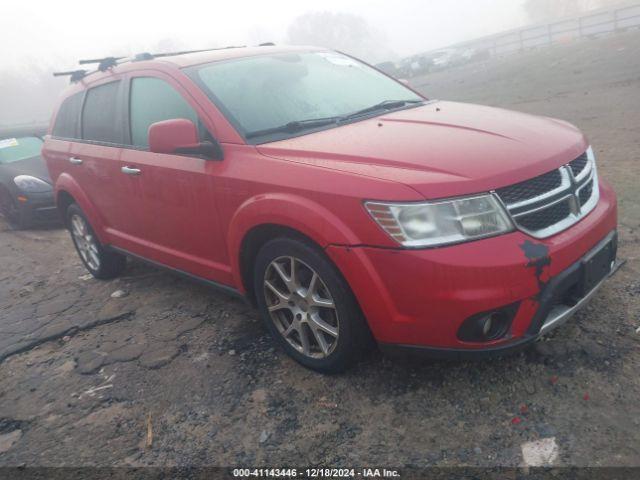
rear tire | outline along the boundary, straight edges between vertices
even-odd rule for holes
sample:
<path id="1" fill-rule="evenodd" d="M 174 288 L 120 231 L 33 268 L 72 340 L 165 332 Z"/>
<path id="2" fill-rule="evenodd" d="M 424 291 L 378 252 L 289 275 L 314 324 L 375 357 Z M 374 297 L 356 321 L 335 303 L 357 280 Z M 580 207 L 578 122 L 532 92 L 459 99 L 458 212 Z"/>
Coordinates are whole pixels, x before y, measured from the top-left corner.
<path id="1" fill-rule="evenodd" d="M 258 253 L 254 267 L 254 289 L 259 310 L 266 325 L 278 344 L 295 360 L 306 367 L 324 373 L 334 373 L 343 371 L 357 361 L 371 341 L 371 332 L 348 285 L 338 270 L 320 249 L 306 241 L 290 238 L 277 238 L 264 245 Z"/>
<path id="2" fill-rule="evenodd" d="M 106 249 L 100 242 L 95 234 L 93 229 L 85 215 L 77 204 L 71 204 L 68 208 L 66 214 L 66 223 L 69 230 L 75 247 L 81 260 L 86 268 L 95 278 L 104 280 L 114 278 L 120 275 L 126 266 L 126 256 Z"/>

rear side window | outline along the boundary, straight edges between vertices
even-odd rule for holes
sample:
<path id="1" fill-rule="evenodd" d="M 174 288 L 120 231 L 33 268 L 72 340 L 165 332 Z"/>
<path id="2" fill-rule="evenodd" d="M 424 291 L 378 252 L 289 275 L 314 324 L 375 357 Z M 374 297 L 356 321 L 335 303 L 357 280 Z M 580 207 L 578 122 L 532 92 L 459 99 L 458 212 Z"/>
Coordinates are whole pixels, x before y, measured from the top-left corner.
<path id="1" fill-rule="evenodd" d="M 180 94 L 166 82 L 158 78 L 144 77 L 132 79 L 130 102 L 130 120 L 132 144 L 139 147 L 148 148 L 148 130 L 150 125 L 160 121 L 179 118 L 191 120 L 194 124 L 199 125 L 197 114 Z"/>
<path id="2" fill-rule="evenodd" d="M 85 140 L 108 143 L 119 144 L 123 144 L 123 132 L 118 99 L 120 80 L 95 87 L 87 91 L 86 98 L 84 104 L 82 118 L 82 138 Z"/>
<path id="3" fill-rule="evenodd" d="M 59 109 L 57 114 L 52 132 L 53 136 L 64 138 L 78 138 L 79 129 L 78 126 L 80 115 L 80 111 L 82 104 L 83 92 L 79 92 L 65 99 Z"/>

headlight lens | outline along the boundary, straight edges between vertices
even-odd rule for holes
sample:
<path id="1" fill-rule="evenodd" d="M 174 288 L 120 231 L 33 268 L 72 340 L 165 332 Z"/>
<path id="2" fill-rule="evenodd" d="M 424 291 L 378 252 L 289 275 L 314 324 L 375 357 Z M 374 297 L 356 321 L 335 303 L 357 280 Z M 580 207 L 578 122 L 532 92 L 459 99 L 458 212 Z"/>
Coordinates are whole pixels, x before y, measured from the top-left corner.
<path id="1" fill-rule="evenodd" d="M 513 231 L 513 224 L 504 209 L 494 195 L 487 194 L 471 197 L 416 204 L 403 204 L 372 202 L 365 202 L 366 208 L 379 225 L 394 239 L 405 247 L 416 247 L 435 246 L 463 242 Z"/>
<path id="2" fill-rule="evenodd" d="M 14 182 L 18 188 L 22 191 L 26 193 L 42 193 L 47 192 L 52 190 L 51 185 L 46 182 L 35 177 L 30 176 L 26 175 L 20 175 L 14 178 Z"/>

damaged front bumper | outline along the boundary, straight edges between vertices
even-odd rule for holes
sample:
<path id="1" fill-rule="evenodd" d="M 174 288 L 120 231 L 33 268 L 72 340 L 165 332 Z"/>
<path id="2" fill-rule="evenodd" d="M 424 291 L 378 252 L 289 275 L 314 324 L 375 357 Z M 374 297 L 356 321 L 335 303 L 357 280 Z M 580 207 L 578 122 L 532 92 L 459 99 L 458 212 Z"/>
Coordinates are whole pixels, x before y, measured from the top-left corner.
<path id="1" fill-rule="evenodd" d="M 519 231 L 483 240 L 448 247 L 414 250 L 367 247 L 328 246 L 325 250 L 341 271 L 354 292 L 375 338 L 384 351 L 420 351 L 434 357 L 472 358 L 505 353 L 523 347 L 567 320 L 593 296 L 611 270 L 616 250 L 617 205 L 614 191 L 602 181 L 599 205 L 587 216 L 570 228 L 547 239 L 537 240 Z M 465 324 L 488 312 L 501 314 L 507 327 L 492 337 L 478 340 L 466 335 Z M 598 272 L 597 267 L 586 267 L 591 260 L 607 270 Z"/>
<path id="2" fill-rule="evenodd" d="M 523 336 L 512 341 L 477 350 L 449 348 L 435 348 L 423 346 L 388 344 L 380 344 L 380 348 L 388 354 L 412 354 L 421 353 L 433 358 L 452 359 L 474 359 L 502 355 L 516 352 L 532 343 L 543 335 L 563 324 L 588 303 L 609 277 L 616 271 L 619 264 L 616 259 L 617 245 L 617 234 L 614 230 L 600 242 L 594 248 L 578 261 L 546 283 L 539 297 L 539 307 L 532 320 L 529 328 Z M 608 265 L 608 269 L 583 291 L 584 282 L 589 280 L 587 270 L 595 258 Z"/>

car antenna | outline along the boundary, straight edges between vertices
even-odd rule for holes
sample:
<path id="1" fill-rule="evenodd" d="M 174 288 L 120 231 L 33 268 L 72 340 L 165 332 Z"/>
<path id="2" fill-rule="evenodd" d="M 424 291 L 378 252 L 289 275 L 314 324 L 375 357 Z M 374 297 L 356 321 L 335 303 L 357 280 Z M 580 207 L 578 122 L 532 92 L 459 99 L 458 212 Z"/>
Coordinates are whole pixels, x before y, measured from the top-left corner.
<path id="1" fill-rule="evenodd" d="M 125 57 L 116 57 L 110 56 L 105 58 L 97 59 L 90 59 L 80 60 L 78 64 L 84 65 L 89 64 L 93 64 L 98 63 L 98 71 L 103 72 L 117 65 L 118 61 L 127 58 Z"/>
<path id="2" fill-rule="evenodd" d="M 88 74 L 87 70 L 81 69 L 79 70 L 60 72 L 54 72 L 53 75 L 54 77 L 63 76 L 70 76 L 70 82 L 73 83 L 79 82 L 81 80 Z"/>

